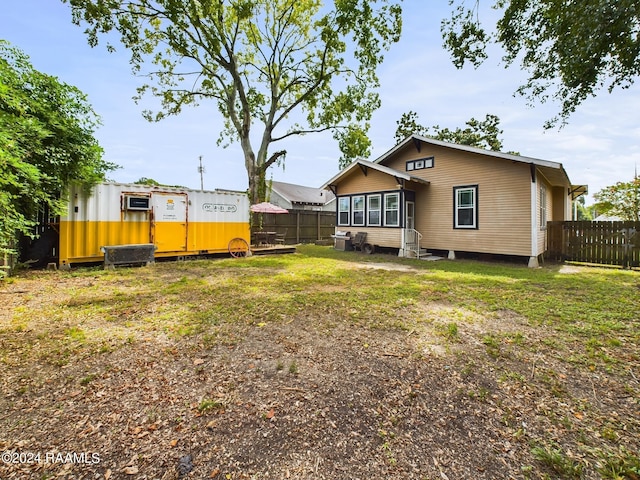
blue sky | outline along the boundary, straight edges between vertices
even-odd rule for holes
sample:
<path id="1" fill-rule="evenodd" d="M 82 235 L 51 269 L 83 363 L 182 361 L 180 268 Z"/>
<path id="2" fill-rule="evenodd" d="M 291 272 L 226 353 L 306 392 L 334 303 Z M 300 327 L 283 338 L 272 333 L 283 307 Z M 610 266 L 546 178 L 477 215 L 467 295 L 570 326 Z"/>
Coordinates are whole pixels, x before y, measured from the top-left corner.
<path id="1" fill-rule="evenodd" d="M 487 113 L 500 117 L 504 151 L 518 151 L 523 155 L 562 163 L 574 184 L 588 184 L 591 193 L 616 182 L 630 180 L 640 162 L 640 89 L 636 86 L 609 94 L 604 90 L 595 98 L 588 99 L 569 120 L 569 125 L 560 130 L 545 131 L 542 124 L 557 112 L 558 106 L 551 103 L 529 107 L 525 99 L 512 95 L 527 76 L 516 67 L 505 69 L 498 49 L 480 69 L 455 70 L 442 46 L 439 21 L 449 13 L 447 0 L 406 0 L 403 4 L 404 13 L 402 38 L 385 57 L 385 62 L 379 70 L 382 106 L 374 115 L 370 135 L 373 145 L 372 160 L 393 147 L 396 122 L 404 111 L 415 110 L 424 126 L 461 127 L 472 117 L 482 120 Z M 110 55 L 102 45 L 93 49 L 88 46 L 82 29 L 71 23 L 70 6 L 55 0 L 4 1 L 0 21 L 0 36 L 29 55 L 34 67 L 82 90 L 102 119 L 103 125 L 96 133 L 107 160 L 123 166 L 109 177 L 120 182 L 132 182 L 143 176 L 165 183 L 199 188 L 198 157 L 202 155 L 206 171 L 204 179 L 205 188 L 247 189 L 247 181 L 241 149 L 237 144 L 224 149 L 215 144 L 223 122 L 214 104 L 205 104 L 158 123 L 149 123 L 141 117 L 142 106 L 134 104 L 132 97 L 143 80 L 132 75 L 125 50 Z M 330 134 L 316 134 L 287 140 L 274 147 L 288 151 L 284 168 L 273 167 L 270 175 L 275 180 L 317 187 L 337 173 L 340 153 Z M 489 10 L 480 18 L 489 20 L 494 13 Z"/>

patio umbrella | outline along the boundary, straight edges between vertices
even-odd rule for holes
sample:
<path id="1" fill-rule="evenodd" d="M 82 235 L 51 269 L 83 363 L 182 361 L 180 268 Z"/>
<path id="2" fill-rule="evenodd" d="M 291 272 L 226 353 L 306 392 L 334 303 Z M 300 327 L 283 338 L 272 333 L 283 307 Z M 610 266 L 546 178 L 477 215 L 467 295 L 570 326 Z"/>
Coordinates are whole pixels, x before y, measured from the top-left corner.
<path id="1" fill-rule="evenodd" d="M 270 203 L 268 202 L 264 202 L 256 204 L 250 206 L 251 212 L 258 213 L 267 213 L 280 214 L 289 213 L 288 210 Z"/>

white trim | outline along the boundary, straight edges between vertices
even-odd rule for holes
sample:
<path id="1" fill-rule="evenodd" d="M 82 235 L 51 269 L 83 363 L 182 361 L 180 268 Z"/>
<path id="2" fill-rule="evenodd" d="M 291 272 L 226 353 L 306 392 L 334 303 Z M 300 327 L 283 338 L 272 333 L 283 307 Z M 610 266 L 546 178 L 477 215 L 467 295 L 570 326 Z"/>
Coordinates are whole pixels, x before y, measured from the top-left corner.
<path id="1" fill-rule="evenodd" d="M 365 214 L 366 208 L 366 197 L 363 193 L 358 195 L 353 195 L 351 198 L 351 226 L 365 226 L 366 222 Z M 356 223 L 355 217 L 357 212 L 362 212 L 362 219 L 361 223 Z M 362 205 L 361 209 L 356 210 L 356 199 L 361 199 Z"/>
<path id="2" fill-rule="evenodd" d="M 383 225 L 391 227 L 399 227 L 401 223 L 400 214 L 401 210 L 400 199 L 400 192 L 394 192 L 392 193 L 388 193 L 384 194 L 383 201 Z M 397 198 L 397 209 L 395 210 L 387 209 L 387 205 L 386 198 L 394 196 Z M 391 224 L 387 223 L 387 211 L 397 211 L 397 223 Z"/>
<path id="3" fill-rule="evenodd" d="M 424 143 L 450 148 L 457 150 L 489 156 L 528 164 L 532 163 L 537 166 L 547 167 L 557 169 L 564 169 L 561 163 L 529 157 L 500 152 L 466 145 L 456 144 L 414 134 L 413 134 L 373 161 L 376 163 L 380 163 L 397 151 L 415 139 Z"/>
<path id="4" fill-rule="evenodd" d="M 382 204 L 383 200 L 381 194 L 367 194 L 367 203 L 366 220 L 367 226 L 382 226 L 382 217 L 383 211 Z M 375 211 L 379 212 L 378 213 L 378 222 L 374 223 L 370 222 L 370 213 Z M 374 198 L 378 198 L 378 209 L 371 208 L 370 200 Z"/>
<path id="5" fill-rule="evenodd" d="M 360 166 L 360 167 L 369 168 L 397 178 L 403 180 L 410 181 L 427 185 L 431 183 L 426 180 L 382 165 L 361 159 L 357 159 L 333 177 L 320 188 L 323 189 L 327 189 L 342 177 L 352 170 Z"/>
<path id="6" fill-rule="evenodd" d="M 473 186 L 466 186 L 454 187 L 454 229 L 477 229 L 478 207 L 477 196 L 478 198 L 478 189 L 477 184 Z M 472 208 L 472 225 L 461 225 L 459 222 L 459 210 L 462 208 Z M 459 204 L 459 192 L 468 190 L 472 192 L 472 205 L 460 207 Z"/>
<path id="7" fill-rule="evenodd" d="M 338 226 L 349 226 L 351 218 L 351 202 L 350 197 L 339 197 L 337 200 L 337 212 L 338 216 L 337 221 Z M 341 205 L 341 200 L 347 200 L 347 205 L 348 209 L 346 211 L 340 209 Z M 347 212 L 347 223 L 341 222 L 341 213 Z"/>
<path id="8" fill-rule="evenodd" d="M 538 241 L 537 243 L 538 237 L 539 226 L 538 217 L 537 195 L 538 189 L 538 183 L 532 181 L 531 184 L 531 252 L 531 256 L 538 256 Z M 536 181 L 537 179 L 537 175 L 536 173 Z"/>
<path id="9" fill-rule="evenodd" d="M 540 197 L 539 202 L 539 214 L 538 229 L 545 229 L 547 220 L 547 187 L 543 182 L 539 182 L 539 193 Z"/>

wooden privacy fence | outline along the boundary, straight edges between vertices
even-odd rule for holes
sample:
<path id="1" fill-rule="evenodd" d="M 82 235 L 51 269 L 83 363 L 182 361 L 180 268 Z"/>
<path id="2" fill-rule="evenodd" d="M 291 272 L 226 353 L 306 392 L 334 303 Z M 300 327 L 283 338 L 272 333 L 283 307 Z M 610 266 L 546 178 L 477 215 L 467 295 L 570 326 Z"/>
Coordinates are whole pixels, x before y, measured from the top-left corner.
<path id="1" fill-rule="evenodd" d="M 335 212 L 302 210 L 290 210 L 288 214 L 265 214 L 253 213 L 251 227 L 252 233 L 260 230 L 276 232 L 280 234 L 285 234 L 285 244 L 308 243 L 329 239 L 334 232 L 336 216 Z"/>
<path id="2" fill-rule="evenodd" d="M 547 230 L 548 240 L 548 247 L 547 256 L 551 259 L 599 264 L 616 265 L 627 268 L 640 266 L 640 222 L 606 221 L 591 222 L 587 221 L 575 221 L 563 222 L 549 222 Z"/>

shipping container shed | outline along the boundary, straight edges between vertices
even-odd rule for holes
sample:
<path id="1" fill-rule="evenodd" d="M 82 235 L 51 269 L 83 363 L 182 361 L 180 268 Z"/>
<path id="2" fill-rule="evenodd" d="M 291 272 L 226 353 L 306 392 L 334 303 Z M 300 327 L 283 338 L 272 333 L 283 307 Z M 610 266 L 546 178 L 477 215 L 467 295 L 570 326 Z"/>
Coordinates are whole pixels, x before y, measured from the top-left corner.
<path id="1" fill-rule="evenodd" d="M 59 266 L 64 268 L 76 263 L 98 262 L 104 260 L 103 246 L 146 244 L 155 244 L 155 258 L 205 255 L 229 252 L 230 241 L 240 238 L 247 242 L 250 238 L 249 203 L 246 193 L 226 190 L 203 191 L 174 187 L 113 183 L 104 183 L 96 185 L 88 194 L 79 187 L 71 187 L 67 214 L 60 217 L 59 230 Z"/>

